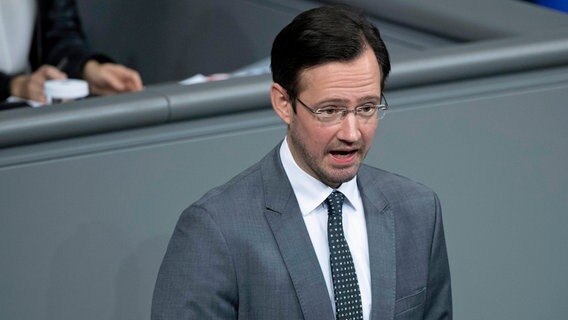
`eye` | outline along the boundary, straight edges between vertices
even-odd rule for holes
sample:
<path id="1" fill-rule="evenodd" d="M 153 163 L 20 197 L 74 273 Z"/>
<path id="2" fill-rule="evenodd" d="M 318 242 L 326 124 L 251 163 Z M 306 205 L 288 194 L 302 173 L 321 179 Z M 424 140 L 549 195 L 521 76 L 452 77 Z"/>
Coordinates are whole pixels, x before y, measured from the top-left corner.
<path id="1" fill-rule="evenodd" d="M 318 113 L 327 116 L 331 116 L 335 115 L 340 114 L 344 111 L 342 110 L 344 109 L 333 106 L 328 106 L 318 109 Z"/>
<path id="2" fill-rule="evenodd" d="M 360 106 L 357 108 L 357 112 L 364 115 L 367 114 L 371 114 L 376 110 L 376 106 L 372 104 L 367 104 Z"/>

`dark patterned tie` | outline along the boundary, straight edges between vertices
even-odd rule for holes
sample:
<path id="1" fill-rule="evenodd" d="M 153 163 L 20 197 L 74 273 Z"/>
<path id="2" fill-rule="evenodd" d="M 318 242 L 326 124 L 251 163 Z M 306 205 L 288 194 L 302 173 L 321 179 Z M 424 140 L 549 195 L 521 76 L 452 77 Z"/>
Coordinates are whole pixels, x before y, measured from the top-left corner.
<path id="1" fill-rule="evenodd" d="M 359 320 L 363 319 L 362 307 L 360 291 L 352 257 L 348 245 L 344 236 L 342 224 L 342 207 L 344 200 L 344 196 L 340 191 L 335 191 L 325 200 L 328 207 L 328 242 L 330 254 L 330 263 L 331 267 L 336 309 L 336 319 L 341 320 L 354 319 Z"/>

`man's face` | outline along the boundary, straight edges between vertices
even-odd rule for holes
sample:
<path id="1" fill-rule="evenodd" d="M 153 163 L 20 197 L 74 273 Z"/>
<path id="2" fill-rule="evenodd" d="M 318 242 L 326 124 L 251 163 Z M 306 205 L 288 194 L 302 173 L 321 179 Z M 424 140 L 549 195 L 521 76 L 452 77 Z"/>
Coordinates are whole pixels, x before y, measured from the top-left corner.
<path id="1" fill-rule="evenodd" d="M 287 139 L 293 156 L 298 165 L 307 173 L 331 187 L 338 187 L 341 183 L 351 180 L 357 173 L 360 166 L 372 144 L 375 131 L 378 125 L 378 119 L 363 120 L 351 113 L 347 114 L 340 123 L 334 124 L 322 123 L 297 101 L 295 114 L 292 110 L 288 100 L 288 112 L 276 112 L 288 125 Z M 306 69 L 300 75 L 300 91 L 297 97 L 314 110 L 315 109 L 331 105 L 346 107 L 351 110 L 366 103 L 379 104 L 381 95 L 380 76 L 380 68 L 374 53 L 371 49 L 367 48 L 362 55 L 352 61 L 346 62 L 332 62 Z"/>

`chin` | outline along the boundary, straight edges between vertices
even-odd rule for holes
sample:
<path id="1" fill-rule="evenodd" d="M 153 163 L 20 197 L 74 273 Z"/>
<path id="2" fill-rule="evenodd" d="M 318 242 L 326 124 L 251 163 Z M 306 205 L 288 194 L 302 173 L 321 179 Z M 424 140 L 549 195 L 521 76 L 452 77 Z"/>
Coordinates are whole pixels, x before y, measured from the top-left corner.
<path id="1" fill-rule="evenodd" d="M 358 166 L 355 168 L 350 168 L 341 170 L 331 170 L 330 174 L 327 175 L 326 180 L 328 185 L 332 186 L 337 186 L 345 182 L 352 180 L 357 174 L 358 170 Z"/>

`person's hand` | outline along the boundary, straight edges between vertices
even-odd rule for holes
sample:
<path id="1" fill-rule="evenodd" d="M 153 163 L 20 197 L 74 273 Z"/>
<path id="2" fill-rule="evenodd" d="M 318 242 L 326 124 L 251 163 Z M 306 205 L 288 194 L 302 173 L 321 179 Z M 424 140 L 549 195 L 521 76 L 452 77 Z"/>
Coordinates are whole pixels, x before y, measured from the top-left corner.
<path id="1" fill-rule="evenodd" d="M 68 78 L 66 74 L 54 67 L 49 65 L 44 65 L 29 75 L 21 75 L 13 77 L 10 83 L 10 94 L 13 96 L 28 100 L 32 100 L 44 103 L 46 102 L 46 98 L 44 94 L 44 84 L 46 80 L 56 79 L 56 80 Z"/>
<path id="2" fill-rule="evenodd" d="M 89 83 L 90 93 L 97 95 L 107 95 L 115 93 L 134 91 L 138 91 L 142 90 L 142 82 L 140 76 L 137 71 L 133 70 L 122 65 L 111 63 L 100 63 L 94 60 L 89 60 L 85 65 L 83 69 L 83 78 Z"/>

